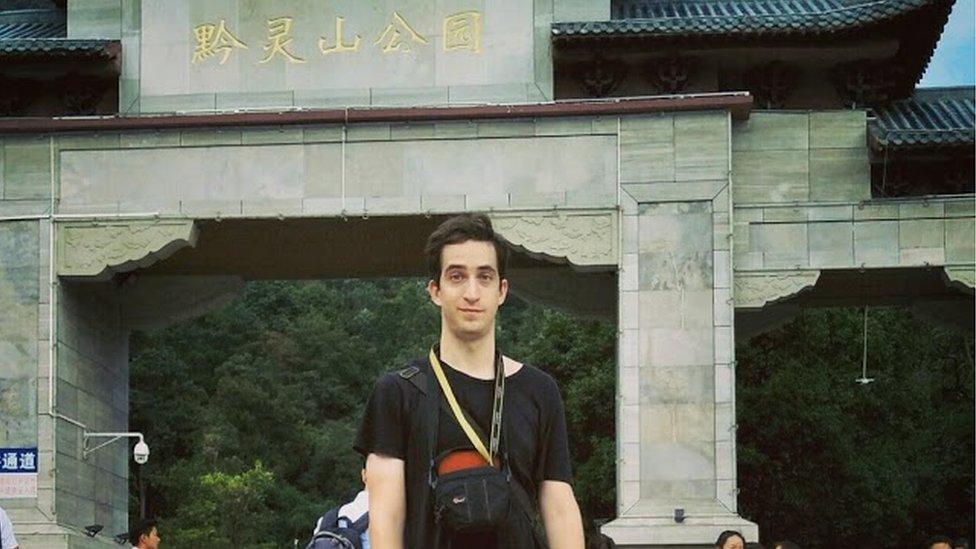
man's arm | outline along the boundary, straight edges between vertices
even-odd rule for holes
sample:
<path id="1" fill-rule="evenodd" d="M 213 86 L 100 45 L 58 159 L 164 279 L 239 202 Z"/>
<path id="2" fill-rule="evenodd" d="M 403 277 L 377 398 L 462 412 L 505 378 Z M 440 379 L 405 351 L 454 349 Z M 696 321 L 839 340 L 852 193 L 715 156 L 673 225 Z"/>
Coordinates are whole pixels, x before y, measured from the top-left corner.
<path id="1" fill-rule="evenodd" d="M 546 480 L 541 483 L 539 493 L 539 500 L 542 517 L 550 548 L 555 549 L 584 549 L 584 538 L 581 515 L 571 485 L 563 481 Z"/>
<path id="2" fill-rule="evenodd" d="M 405 474 L 404 460 L 375 453 L 369 453 L 366 464 L 367 491 L 369 495 L 369 536 L 371 549 L 403 549 L 405 517 L 406 513 Z"/>

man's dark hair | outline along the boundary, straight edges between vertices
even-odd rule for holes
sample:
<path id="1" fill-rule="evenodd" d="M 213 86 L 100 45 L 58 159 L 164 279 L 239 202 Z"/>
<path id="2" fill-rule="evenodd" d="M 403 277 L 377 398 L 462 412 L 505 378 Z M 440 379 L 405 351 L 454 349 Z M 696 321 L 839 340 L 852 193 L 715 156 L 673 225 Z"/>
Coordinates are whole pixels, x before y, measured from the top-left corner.
<path id="1" fill-rule="evenodd" d="M 426 257 L 429 279 L 439 284 L 442 268 L 441 262 L 443 248 L 448 245 L 464 243 L 468 241 L 487 242 L 492 243 L 496 252 L 499 279 L 504 279 L 507 267 L 508 249 L 494 231 L 490 220 L 485 214 L 462 214 L 450 218 L 442 223 L 428 238 L 424 251 Z"/>
<path id="2" fill-rule="evenodd" d="M 138 545 L 140 538 L 144 535 L 149 536 L 153 529 L 157 527 L 157 521 L 153 519 L 141 519 L 133 525 L 129 532 L 129 541 L 133 546 Z"/>
<path id="3" fill-rule="evenodd" d="M 743 544 L 745 542 L 745 538 L 740 532 L 732 530 L 726 530 L 721 533 L 714 544 L 718 548 L 722 548 L 727 541 L 731 538 L 736 536 L 743 540 Z"/>
<path id="4" fill-rule="evenodd" d="M 944 543 L 952 547 L 953 541 L 950 537 L 943 535 L 936 535 L 929 538 L 926 542 L 924 548 L 929 549 L 934 545 L 940 543 Z"/>
<path id="5" fill-rule="evenodd" d="M 783 540 L 785 541 L 778 541 L 773 545 L 774 549 L 800 549 L 799 545 L 791 541 Z"/>
<path id="6" fill-rule="evenodd" d="M 954 549 L 969 549 L 970 547 L 969 540 L 965 538 L 957 538 L 952 545 Z"/>

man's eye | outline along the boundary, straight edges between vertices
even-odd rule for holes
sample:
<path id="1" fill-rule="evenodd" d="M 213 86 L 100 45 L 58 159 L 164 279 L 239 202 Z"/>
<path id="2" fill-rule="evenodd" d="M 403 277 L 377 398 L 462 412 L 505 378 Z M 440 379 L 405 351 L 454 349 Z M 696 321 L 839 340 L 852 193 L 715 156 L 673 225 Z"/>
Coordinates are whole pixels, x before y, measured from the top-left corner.
<path id="1" fill-rule="evenodd" d="M 459 273 L 451 273 L 449 276 L 450 280 L 455 281 L 459 281 L 463 279 L 462 275 Z"/>

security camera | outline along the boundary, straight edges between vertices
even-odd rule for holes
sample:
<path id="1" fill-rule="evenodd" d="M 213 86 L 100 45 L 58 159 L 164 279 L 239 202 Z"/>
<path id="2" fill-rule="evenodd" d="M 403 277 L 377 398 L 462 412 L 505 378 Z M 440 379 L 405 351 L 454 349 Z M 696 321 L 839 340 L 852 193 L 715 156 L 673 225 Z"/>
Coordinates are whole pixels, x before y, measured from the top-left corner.
<path id="1" fill-rule="evenodd" d="M 134 445 L 133 454 L 134 459 L 137 464 L 145 464 L 148 460 L 150 452 L 148 445 L 143 441 L 141 440 Z"/>

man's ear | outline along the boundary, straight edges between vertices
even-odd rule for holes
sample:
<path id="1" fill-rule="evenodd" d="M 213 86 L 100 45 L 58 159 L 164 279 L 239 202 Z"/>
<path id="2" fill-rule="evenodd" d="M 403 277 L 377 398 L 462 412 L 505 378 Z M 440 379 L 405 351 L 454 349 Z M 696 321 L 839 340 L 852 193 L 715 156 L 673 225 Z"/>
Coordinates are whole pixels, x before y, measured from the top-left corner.
<path id="1" fill-rule="evenodd" d="M 508 283 L 507 279 L 502 279 L 500 282 L 500 288 L 499 286 L 500 292 L 498 305 L 500 306 L 504 304 L 507 297 L 508 291 Z"/>
<path id="2" fill-rule="evenodd" d="M 426 288 L 432 302 L 439 307 L 442 305 L 441 298 L 440 300 L 439 293 L 440 289 L 439 284 L 434 280 L 432 279 L 427 282 L 427 288 Z"/>

